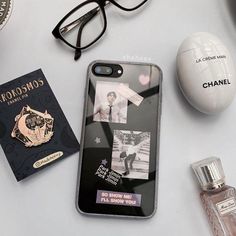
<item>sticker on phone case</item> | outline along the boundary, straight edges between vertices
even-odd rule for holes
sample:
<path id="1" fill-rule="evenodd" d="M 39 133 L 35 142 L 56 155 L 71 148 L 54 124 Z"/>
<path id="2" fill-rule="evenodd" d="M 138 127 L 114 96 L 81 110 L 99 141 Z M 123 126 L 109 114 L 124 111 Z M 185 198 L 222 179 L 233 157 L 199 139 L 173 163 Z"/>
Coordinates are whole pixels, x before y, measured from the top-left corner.
<path id="1" fill-rule="evenodd" d="M 123 130 L 114 130 L 114 134 L 112 154 L 112 160 L 111 169 L 122 175 L 123 178 L 144 179 L 149 179 L 149 170 L 150 148 L 150 132 L 133 131 Z"/>
<path id="2" fill-rule="evenodd" d="M 97 81 L 96 85 L 95 104 L 94 102 L 93 120 L 96 121 L 102 122 L 119 123 L 127 123 L 127 111 L 128 101 L 125 97 L 120 95 L 118 92 L 118 88 L 120 84 L 120 83 L 115 82 Z M 123 84 L 123 87 L 128 87 L 128 84 Z"/>
<path id="3" fill-rule="evenodd" d="M 112 170 L 107 167 L 106 166 L 108 162 L 105 158 L 104 160 L 102 160 L 100 165 L 96 171 L 95 175 L 102 179 L 104 179 L 106 182 L 115 186 L 118 184 L 122 176 L 118 173 L 113 170 Z"/>
<path id="4" fill-rule="evenodd" d="M 101 142 L 101 138 L 100 137 L 96 137 L 94 140 L 94 141 L 96 144 L 100 144 Z"/>
<path id="5" fill-rule="evenodd" d="M 121 83 L 118 87 L 117 90 L 120 95 L 127 99 L 135 105 L 138 106 L 141 104 L 144 98 L 137 93 L 133 90 Z"/>
<path id="6" fill-rule="evenodd" d="M 150 83 L 150 76 L 148 75 L 141 74 L 139 77 L 139 82 L 143 85 L 145 86 L 146 85 Z"/>
<path id="7" fill-rule="evenodd" d="M 127 206 L 131 206 L 140 207 L 141 205 L 141 194 L 137 194 L 121 192 L 117 192 L 102 190 L 97 190 L 97 192 L 96 203 L 101 204 L 120 205 Z"/>

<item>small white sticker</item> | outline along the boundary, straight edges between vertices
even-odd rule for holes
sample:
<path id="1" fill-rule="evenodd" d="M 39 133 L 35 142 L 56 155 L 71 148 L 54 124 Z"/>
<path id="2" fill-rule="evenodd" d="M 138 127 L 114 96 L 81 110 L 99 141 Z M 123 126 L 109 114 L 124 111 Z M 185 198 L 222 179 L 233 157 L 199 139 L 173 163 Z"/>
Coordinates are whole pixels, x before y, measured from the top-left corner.
<path id="1" fill-rule="evenodd" d="M 235 198 L 231 197 L 233 198 L 226 199 L 225 201 L 220 202 L 216 204 L 217 209 L 220 214 L 220 215 L 224 215 L 236 210 L 236 205 Z"/>
<path id="2" fill-rule="evenodd" d="M 96 144 L 100 144 L 101 142 L 101 138 L 100 137 L 96 137 L 94 141 Z"/>
<path id="3" fill-rule="evenodd" d="M 133 90 L 123 84 L 120 84 L 117 89 L 117 91 L 120 95 L 124 97 L 137 106 L 139 106 L 143 100 L 144 98 L 138 94 Z"/>

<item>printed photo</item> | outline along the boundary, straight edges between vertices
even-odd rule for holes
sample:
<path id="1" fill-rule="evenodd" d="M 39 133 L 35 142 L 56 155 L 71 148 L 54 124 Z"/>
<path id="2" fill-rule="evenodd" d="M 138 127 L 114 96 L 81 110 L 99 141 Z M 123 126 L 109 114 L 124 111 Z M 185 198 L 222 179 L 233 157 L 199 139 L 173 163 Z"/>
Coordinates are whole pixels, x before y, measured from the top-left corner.
<path id="1" fill-rule="evenodd" d="M 110 82 L 98 81 L 96 85 L 96 89 L 95 100 L 94 109 L 93 120 L 96 121 L 102 122 L 121 123 L 127 123 L 127 112 L 128 100 L 124 97 L 119 94 L 117 90 L 118 86 L 122 83 L 112 82 Z M 128 84 L 122 84 L 124 85 L 128 87 Z"/>
<path id="2" fill-rule="evenodd" d="M 144 179 L 148 179 L 149 173 L 150 149 L 150 132 L 131 131 L 125 130 L 114 130 L 114 134 L 112 154 L 112 162 L 111 169 L 121 174 L 123 178 Z"/>

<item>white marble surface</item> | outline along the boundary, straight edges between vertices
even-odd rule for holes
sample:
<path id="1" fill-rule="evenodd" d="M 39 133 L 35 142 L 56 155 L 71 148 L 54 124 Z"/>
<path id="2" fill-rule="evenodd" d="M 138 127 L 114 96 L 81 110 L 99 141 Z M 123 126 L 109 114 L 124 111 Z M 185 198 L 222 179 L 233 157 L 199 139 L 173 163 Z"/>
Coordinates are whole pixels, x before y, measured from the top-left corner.
<path id="1" fill-rule="evenodd" d="M 71 50 L 57 42 L 51 35 L 51 31 L 62 16 L 81 1 L 71 0 L 55 0 L 45 1 L 15 0 L 12 15 L 8 23 L 0 33 L 0 84 L 39 68 L 42 68 L 78 139 L 80 138 L 83 103 L 83 92 L 85 85 L 86 69 L 88 64 L 95 59 L 103 59 L 149 61 L 159 65 L 164 72 L 162 122 L 161 126 L 160 167 L 158 210 L 155 216 L 148 220 L 135 220 L 87 217 L 80 215 L 75 208 L 75 194 L 78 158 L 78 153 L 64 160 L 21 183 L 16 182 L 1 148 L 0 150 L 0 236 L 30 236 L 99 235 L 150 235 L 173 236 L 177 235 L 186 236 L 203 236 L 212 235 L 204 212 L 201 207 L 197 187 L 189 166 L 193 162 L 212 155 L 221 156 L 229 185 L 236 186 L 236 144 L 236 99 L 224 113 L 216 116 L 205 116 L 196 111 L 185 101 L 176 83 L 175 59 L 178 48 L 183 39 L 190 34 L 197 31 L 208 31 L 219 36 L 232 52 L 232 56 L 236 61 L 236 7 L 235 0 L 151 0 L 149 4 L 136 14 L 127 15 L 114 8 L 110 8 L 107 12 L 108 22 L 108 29 L 106 34 L 100 42 L 90 50 L 86 51 L 78 62 L 73 62 L 73 54 Z"/>

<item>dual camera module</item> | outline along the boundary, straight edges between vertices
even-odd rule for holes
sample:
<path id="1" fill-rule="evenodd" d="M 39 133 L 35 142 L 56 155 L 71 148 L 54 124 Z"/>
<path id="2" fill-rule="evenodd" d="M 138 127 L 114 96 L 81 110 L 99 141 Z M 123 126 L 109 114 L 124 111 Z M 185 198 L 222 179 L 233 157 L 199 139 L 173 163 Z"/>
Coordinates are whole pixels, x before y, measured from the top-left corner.
<path id="1" fill-rule="evenodd" d="M 97 76 L 108 77 L 116 77 L 114 78 L 120 77 L 123 73 L 123 68 L 118 64 L 107 64 L 101 63 L 97 63 L 93 65 L 92 69 L 93 73 Z"/>

